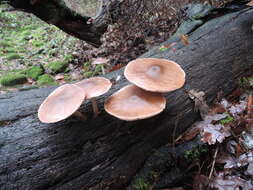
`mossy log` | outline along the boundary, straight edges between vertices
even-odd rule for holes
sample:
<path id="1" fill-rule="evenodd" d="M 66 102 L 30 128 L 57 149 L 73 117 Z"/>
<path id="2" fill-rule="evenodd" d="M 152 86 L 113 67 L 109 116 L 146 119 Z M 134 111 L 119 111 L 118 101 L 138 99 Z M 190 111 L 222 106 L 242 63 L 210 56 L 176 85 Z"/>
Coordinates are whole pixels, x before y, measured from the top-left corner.
<path id="1" fill-rule="evenodd" d="M 115 21 L 115 17 L 113 13 L 120 7 L 121 2 L 117 0 L 109 0 L 111 1 L 103 0 L 97 0 L 100 5 L 99 11 L 95 17 L 91 17 L 88 15 L 81 15 L 78 11 L 73 8 L 74 7 L 80 8 L 80 2 L 75 2 L 71 0 L 52 0 L 48 1 L 42 0 L 22 0 L 24 1 L 16 0 L 10 0 L 6 2 L 18 10 L 21 10 L 27 12 L 32 13 L 44 21 L 50 24 L 53 24 L 59 28 L 67 33 L 87 42 L 88 43 L 98 48 L 101 44 L 100 38 L 104 33 L 106 31 L 109 24 Z M 69 7 L 68 4 L 73 4 L 73 7 Z"/>
<path id="2" fill-rule="evenodd" d="M 209 105 L 213 102 L 218 94 L 227 95 L 235 88 L 239 77 L 252 70 L 253 64 L 253 56 L 252 52 L 253 42 L 253 33 L 252 29 L 253 19 L 253 9 L 247 9 L 210 20 L 189 34 L 189 45 L 185 46 L 177 37 L 172 39 L 177 43 L 174 50 L 170 49 L 162 52 L 158 47 L 151 50 L 141 57 L 151 57 L 171 59 L 180 64 L 186 73 L 186 83 L 183 88 L 166 95 L 167 101 L 166 109 L 160 114 L 149 119 L 131 122 L 121 121 L 106 113 L 103 109 L 103 102 L 109 95 L 129 83 L 123 78 L 104 96 L 97 100 L 102 113 L 96 119 L 92 118 L 91 103 L 86 103 L 79 109 L 88 115 L 88 121 L 80 121 L 74 118 L 70 118 L 55 124 L 42 124 L 37 117 L 37 110 L 40 104 L 55 87 L 38 89 L 21 92 L 4 94 L 0 96 L 0 189 L 10 190 L 17 189 L 59 189 L 63 190 L 76 189 L 94 190 L 109 189 L 115 190 L 126 189 L 134 175 L 142 168 L 145 161 L 156 149 L 168 143 L 171 139 L 184 131 L 194 122 L 199 119 L 199 114 L 194 111 L 194 103 L 189 99 L 186 91 L 192 89 L 204 91 Z M 122 74 L 122 69 L 106 76 L 111 78 Z M 173 42 L 169 40 L 164 44 Z"/>

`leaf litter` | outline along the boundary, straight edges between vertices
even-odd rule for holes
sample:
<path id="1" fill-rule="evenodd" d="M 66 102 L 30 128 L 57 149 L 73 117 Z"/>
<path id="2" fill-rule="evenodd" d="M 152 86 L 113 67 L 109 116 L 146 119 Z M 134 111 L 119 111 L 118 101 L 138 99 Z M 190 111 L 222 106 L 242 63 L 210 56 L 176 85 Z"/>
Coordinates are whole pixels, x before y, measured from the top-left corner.
<path id="1" fill-rule="evenodd" d="M 205 100 L 205 92 L 194 90 L 188 92 L 189 97 L 194 103 L 194 110 L 200 114 L 202 121 L 196 122 L 192 127 L 176 140 L 177 145 L 199 136 L 202 142 L 209 145 L 211 150 L 216 149 L 218 153 L 213 159 L 213 166 L 209 165 L 205 170 L 203 169 L 198 172 L 193 179 L 193 184 L 192 189 L 197 189 L 201 190 L 207 189 L 230 190 L 237 190 L 241 189 L 249 190 L 253 189 L 253 129 L 253 99 L 251 93 L 247 91 L 247 94 L 242 94 L 240 90 L 236 89 L 227 99 L 223 98 L 217 103 L 213 107 L 209 107 Z"/>

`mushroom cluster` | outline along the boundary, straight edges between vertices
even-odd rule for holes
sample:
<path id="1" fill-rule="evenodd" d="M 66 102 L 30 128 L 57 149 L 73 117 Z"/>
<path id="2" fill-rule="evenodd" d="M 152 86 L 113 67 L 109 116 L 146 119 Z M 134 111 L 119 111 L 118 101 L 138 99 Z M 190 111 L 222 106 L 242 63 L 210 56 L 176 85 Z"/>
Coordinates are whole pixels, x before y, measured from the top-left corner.
<path id="1" fill-rule="evenodd" d="M 96 102 L 96 97 L 104 94 L 111 88 L 112 84 L 109 80 L 103 77 L 94 77 L 89 79 L 85 79 L 79 82 L 72 84 L 66 84 L 59 87 L 52 92 L 44 101 L 40 106 L 38 112 L 38 116 L 41 122 L 46 123 L 54 123 L 62 120 L 67 118 L 72 115 L 76 116 L 85 120 L 85 116 L 81 112 L 77 111 L 81 105 L 83 101 L 87 100 L 91 100 L 94 114 L 94 118 L 98 115 L 99 111 Z"/>
<path id="2" fill-rule="evenodd" d="M 141 59 L 137 59 L 129 62 L 125 69 L 124 74 L 127 80 L 129 80 L 132 84 L 124 87 L 107 98 L 104 105 L 105 111 L 118 118 L 123 120 L 130 121 L 148 118 L 157 115 L 165 109 L 166 104 L 166 100 L 162 93 L 166 93 L 182 87 L 185 82 L 185 73 L 181 67 L 176 63 L 170 60 L 154 58 L 143 58 Z M 41 122 L 48 123 L 54 123 L 67 118 L 72 115 L 83 118 L 86 117 L 76 110 L 78 110 L 84 100 L 91 100 L 95 118 L 99 113 L 98 107 L 96 103 L 96 97 L 97 97 L 105 93 L 110 89 L 112 85 L 111 81 L 103 77 L 95 77 L 83 80 L 73 84 L 66 84 L 59 87 L 52 92 L 44 101 L 40 106 L 38 112 L 38 116 Z"/>
<path id="3" fill-rule="evenodd" d="M 144 58 L 138 59 L 129 62 L 125 69 L 124 74 L 127 80 L 134 84 L 130 85 L 123 88 L 109 97 L 105 103 L 105 110 L 110 114 L 120 119 L 130 121 L 148 118 L 154 116 L 158 114 L 164 110 L 166 105 L 166 100 L 162 93 L 166 93 L 180 88 L 184 85 L 185 81 L 185 73 L 181 67 L 176 63 L 172 61 L 164 59 L 150 58 Z"/>

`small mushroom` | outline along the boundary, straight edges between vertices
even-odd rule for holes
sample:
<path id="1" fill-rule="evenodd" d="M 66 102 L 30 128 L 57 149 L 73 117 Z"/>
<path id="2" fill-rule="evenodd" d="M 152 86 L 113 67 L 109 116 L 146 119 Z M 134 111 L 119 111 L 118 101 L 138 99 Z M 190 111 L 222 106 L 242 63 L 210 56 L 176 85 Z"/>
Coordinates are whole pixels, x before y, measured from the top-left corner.
<path id="1" fill-rule="evenodd" d="M 40 106 L 38 112 L 38 116 L 40 121 L 44 123 L 54 123 L 62 120 L 67 118 L 73 114 L 78 116 L 80 118 L 84 118 L 84 116 L 79 112 L 77 110 L 85 99 L 85 94 L 81 88 L 75 85 L 70 84 L 66 84 L 59 87 L 52 92 L 43 102 Z"/>
<path id="2" fill-rule="evenodd" d="M 109 80 L 103 77 L 93 77 L 91 78 L 83 80 L 74 84 L 81 88 L 82 88 L 86 95 L 86 99 L 90 99 L 91 100 L 94 113 L 95 118 L 99 113 L 98 107 L 96 101 L 96 97 L 97 97 L 105 93 L 111 88 L 112 84 Z"/>
<path id="3" fill-rule="evenodd" d="M 123 120 L 130 121 L 148 118 L 158 114 L 164 110 L 166 105 L 166 100 L 164 96 L 159 93 L 149 92 L 142 89 L 134 85 L 128 85 L 118 91 L 109 97 L 106 101 L 104 106 L 106 111 L 107 112 L 112 115 L 118 118 Z"/>
<path id="4" fill-rule="evenodd" d="M 108 63 L 109 60 L 104 58 L 97 58 L 93 60 L 91 64 L 94 65 L 101 65 L 102 70 L 102 74 L 105 75 L 105 70 L 104 65 Z"/>
<path id="5" fill-rule="evenodd" d="M 132 83 L 139 87 L 148 91 L 165 93 L 166 92 L 172 91 L 182 87 L 185 82 L 185 73 L 179 65 L 173 61 L 168 60 L 164 59 L 152 58 L 143 58 L 137 59 L 129 62 L 124 71 L 125 77 Z"/>

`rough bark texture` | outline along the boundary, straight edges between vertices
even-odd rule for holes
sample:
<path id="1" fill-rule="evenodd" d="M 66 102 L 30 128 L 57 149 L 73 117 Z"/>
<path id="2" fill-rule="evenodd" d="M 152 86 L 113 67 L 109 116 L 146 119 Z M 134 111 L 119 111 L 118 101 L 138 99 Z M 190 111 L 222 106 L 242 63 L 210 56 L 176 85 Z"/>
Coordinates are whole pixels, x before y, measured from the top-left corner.
<path id="1" fill-rule="evenodd" d="M 109 1 L 105 0 L 101 0 L 101 6 L 100 10 L 97 15 L 94 19 L 90 17 L 86 16 L 82 16 L 73 10 L 66 6 L 64 0 L 21 0 L 23 1 L 17 0 L 9 0 L 8 3 L 15 8 L 20 9 L 24 11 L 32 13 L 41 19 L 48 23 L 53 24 L 61 29 L 67 33 L 87 42 L 88 43 L 96 47 L 100 46 L 101 44 L 100 38 L 106 30 L 109 23 L 113 22 L 113 14 L 120 6 L 120 1 L 116 0 L 111 0 Z"/>
<path id="2" fill-rule="evenodd" d="M 253 46 L 253 33 L 252 29 L 253 17 L 253 10 L 248 9 L 208 21 L 197 29 L 195 28 L 189 36 L 190 45 L 185 46 L 175 37 L 165 43 L 177 42 L 176 51 L 168 50 L 162 51 L 155 47 L 142 57 L 168 58 L 175 61 L 181 65 L 186 73 L 186 85 L 181 89 L 166 95 L 167 101 L 167 106 L 164 112 L 157 116 L 149 119 L 131 122 L 122 121 L 115 118 L 102 111 L 98 118 L 94 119 L 91 116 L 91 104 L 86 102 L 79 111 L 88 113 L 89 119 L 85 122 L 71 118 L 55 124 L 43 124 L 38 121 L 37 114 L 38 106 L 53 89 L 53 87 L 0 95 L 0 189 L 12 190 L 17 189 L 67 189 L 89 189 L 93 190 L 110 189 L 125 189 L 130 183 L 134 175 L 142 168 L 145 161 L 155 150 L 169 142 L 176 135 L 180 134 L 195 121 L 199 119 L 199 115 L 193 111 L 193 103 L 188 97 L 186 90 L 194 89 L 205 91 L 208 103 L 214 100 L 218 92 L 222 91 L 225 96 L 235 88 L 238 78 L 253 67 L 253 55 L 251 50 Z M 106 97 L 128 83 L 123 77 L 105 96 L 100 97 L 98 101 L 101 108 Z M 122 75 L 122 70 L 109 74 L 108 78 L 118 75 Z"/>

